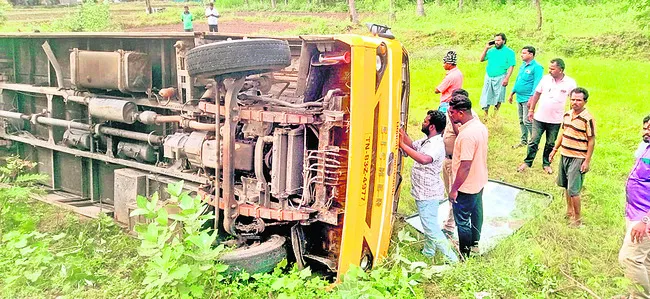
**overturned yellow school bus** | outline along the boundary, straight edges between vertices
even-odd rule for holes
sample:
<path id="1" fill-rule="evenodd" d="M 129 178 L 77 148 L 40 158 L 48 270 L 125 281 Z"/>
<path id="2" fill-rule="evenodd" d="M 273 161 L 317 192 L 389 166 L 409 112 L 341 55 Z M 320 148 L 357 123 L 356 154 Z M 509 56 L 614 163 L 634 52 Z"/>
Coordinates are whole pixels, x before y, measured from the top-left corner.
<path id="1" fill-rule="evenodd" d="M 128 217 L 138 195 L 148 196 L 171 182 L 184 180 L 186 189 L 199 195 L 214 208 L 220 234 L 235 236 L 239 248 L 221 257 L 223 262 L 251 272 L 270 270 L 282 258 L 341 276 L 353 264 L 368 269 L 387 253 L 400 188 L 402 159 L 398 150 L 398 131 L 406 122 L 409 92 L 408 56 L 402 45 L 381 27 L 373 26 L 374 34 L 289 37 L 277 38 L 200 33 L 126 33 L 0 34 L 0 145 L 38 163 L 38 171 L 49 176 L 50 201 L 89 216 L 108 211 L 118 222 L 132 226 L 134 220 Z"/>

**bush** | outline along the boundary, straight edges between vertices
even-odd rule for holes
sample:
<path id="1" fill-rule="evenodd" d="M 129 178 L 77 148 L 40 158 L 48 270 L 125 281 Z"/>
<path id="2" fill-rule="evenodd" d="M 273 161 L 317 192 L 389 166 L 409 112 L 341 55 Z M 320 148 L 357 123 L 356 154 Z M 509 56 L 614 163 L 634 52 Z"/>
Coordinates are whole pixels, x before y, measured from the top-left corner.
<path id="1" fill-rule="evenodd" d="M 216 231 L 210 232 L 202 229 L 207 221 L 214 218 L 213 214 L 207 212 L 207 205 L 198 197 L 192 197 L 186 192 L 182 192 L 183 182 L 168 185 L 167 191 L 170 195 L 170 200 L 163 204 L 159 204 L 157 192 L 152 196 L 151 201 L 139 195 L 137 201 L 138 208 L 131 213 L 130 217 L 142 215 L 147 219 L 147 223 L 137 224 L 136 231 L 142 242 L 138 253 L 147 259 L 146 277 L 143 282 L 144 287 L 140 293 L 146 298 L 180 297 L 184 298 L 195 297 L 204 297 L 205 288 L 212 282 L 224 280 L 224 276 L 220 275 L 229 267 L 214 262 L 224 249 L 223 244 L 213 248 L 217 235 Z M 178 213 L 171 213 L 167 211 L 178 211 Z"/>
<path id="2" fill-rule="evenodd" d="M 92 1 L 86 1 L 71 15 L 55 21 L 49 26 L 43 29 L 43 31 L 60 32 L 91 32 L 108 31 L 113 27 L 109 10 L 109 5 L 104 3 L 96 3 Z"/>
<path id="3" fill-rule="evenodd" d="M 2 25 L 6 22 L 7 18 L 5 14 L 11 7 L 7 0 L 0 0 L 0 25 Z"/>

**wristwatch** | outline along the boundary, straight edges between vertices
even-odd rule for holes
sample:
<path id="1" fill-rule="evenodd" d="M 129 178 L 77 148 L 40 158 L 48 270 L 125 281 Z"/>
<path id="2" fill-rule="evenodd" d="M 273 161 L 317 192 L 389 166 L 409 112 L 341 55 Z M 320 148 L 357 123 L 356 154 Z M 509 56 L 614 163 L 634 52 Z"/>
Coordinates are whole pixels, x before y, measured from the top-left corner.
<path id="1" fill-rule="evenodd" d="M 646 216 L 644 216 L 641 221 L 646 224 L 649 224 L 650 222 L 650 217 Z"/>

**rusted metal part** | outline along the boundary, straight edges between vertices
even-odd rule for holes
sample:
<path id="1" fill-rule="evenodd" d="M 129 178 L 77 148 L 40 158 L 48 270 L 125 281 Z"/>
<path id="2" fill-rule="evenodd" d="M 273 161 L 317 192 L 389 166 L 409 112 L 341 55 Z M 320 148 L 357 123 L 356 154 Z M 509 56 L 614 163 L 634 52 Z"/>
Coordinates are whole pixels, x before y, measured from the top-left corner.
<path id="1" fill-rule="evenodd" d="M 56 87 L 40 87 L 27 84 L 23 84 L 0 82 L 0 90 L 4 89 L 14 91 L 18 91 L 48 95 L 60 96 L 65 100 L 83 104 L 87 104 L 89 100 L 96 96 L 89 93 L 80 93 L 83 95 L 74 95 L 78 93 L 67 90 L 61 90 Z M 138 104 L 136 105 L 157 108 L 162 108 L 175 111 L 196 112 L 200 112 L 196 106 L 188 105 L 184 105 L 179 103 L 171 102 L 164 104 L 164 105 L 151 99 L 145 98 L 138 98 L 134 99 L 130 98 L 122 98 L 135 103 Z"/>
<path id="2" fill-rule="evenodd" d="M 133 142 L 119 141 L 117 148 L 117 156 L 121 158 L 129 158 L 134 159 L 139 162 L 145 162 L 152 163 L 156 162 L 157 158 L 156 152 L 153 147 L 146 143 L 137 143 Z"/>
<path id="3" fill-rule="evenodd" d="M 343 214 L 344 210 L 336 208 L 331 208 L 327 210 L 319 210 L 319 213 L 317 214 L 315 219 L 331 225 L 339 225 L 340 223 L 339 215 Z"/>
<path id="4" fill-rule="evenodd" d="M 263 207 L 269 207 L 270 203 L 270 194 L 269 185 L 266 180 L 264 173 L 263 167 L 264 161 L 263 152 L 265 143 L 273 142 L 273 137 L 270 136 L 258 137 L 255 147 L 254 160 L 255 175 L 257 179 L 261 186 L 260 191 L 259 204 Z"/>
<path id="5" fill-rule="evenodd" d="M 168 87 L 170 88 L 165 88 L 160 90 L 158 94 L 164 98 L 171 98 L 176 96 L 176 89 L 173 87 Z"/>
<path id="6" fill-rule="evenodd" d="M 177 89 L 178 100 L 179 98 L 181 103 L 185 103 L 193 98 L 192 92 L 193 86 L 193 81 L 190 77 L 186 69 L 186 53 L 196 42 L 194 41 L 191 43 L 187 41 L 183 41 L 179 40 L 174 45 L 176 56 Z"/>
<path id="7" fill-rule="evenodd" d="M 241 120 L 251 120 L 265 122 L 270 122 L 288 124 L 309 124 L 315 122 L 315 116 L 308 114 L 304 114 L 284 112 L 266 111 L 256 108 L 252 108 L 240 107 L 239 116 Z M 206 102 L 200 102 L 198 106 L 199 110 L 208 113 L 216 113 L 216 105 Z M 219 107 L 220 114 L 224 115 L 226 111 L 225 107 Z"/>
<path id="8" fill-rule="evenodd" d="M 95 131 L 98 133 L 114 136 L 127 138 L 135 140 L 142 141 L 146 142 L 150 144 L 162 144 L 164 140 L 164 136 L 162 136 L 151 134 L 137 132 L 120 129 L 100 125 L 95 126 Z"/>
<path id="9" fill-rule="evenodd" d="M 207 138 L 207 132 L 201 132 L 195 131 L 190 134 L 187 140 L 184 145 L 184 151 L 188 161 L 193 165 L 199 166 L 203 166 L 202 159 L 201 160 L 203 146 L 204 142 Z"/>
<path id="10" fill-rule="evenodd" d="M 89 150 L 91 146 L 92 142 L 92 136 L 90 132 L 78 130 L 71 129 L 65 131 L 61 142 L 69 147 L 74 147 L 81 150 Z"/>
<path id="11" fill-rule="evenodd" d="M 326 266 L 330 271 L 335 272 L 337 271 L 337 267 L 335 262 L 328 258 L 320 256 L 309 254 L 303 256 L 303 257 L 316 262 L 321 263 L 321 264 Z"/>
<path id="12" fill-rule="evenodd" d="M 266 219 L 281 221 L 293 221 L 308 220 L 311 214 L 317 211 L 312 209 L 304 208 L 298 210 L 290 209 L 281 209 L 267 208 L 251 204 L 240 204 L 238 207 L 238 215 Z M 198 193 L 201 198 L 210 205 L 215 206 L 215 202 L 214 197 L 210 195 L 204 190 L 199 190 Z M 226 205 L 224 200 L 219 200 L 219 209 L 226 211 Z"/>
<path id="13" fill-rule="evenodd" d="M 215 116 L 215 135 L 216 151 L 216 155 L 215 160 L 218 160 L 222 153 L 221 142 L 221 136 L 220 132 L 221 124 L 220 118 L 219 109 L 214 109 L 217 113 Z M 221 189 L 220 167 L 215 167 L 214 188 L 214 197 L 217 202 L 216 206 L 219 205 Z M 214 215 L 215 219 L 214 222 L 214 228 L 217 233 L 219 229 L 220 217 L 219 208 L 215 208 Z M 220 104 L 220 99 L 218 82 L 215 82 L 215 101 L 217 106 L 221 105 Z"/>
<path id="14" fill-rule="evenodd" d="M 100 119 L 120 122 L 129 124 L 133 124 L 136 120 L 136 116 L 138 111 L 137 105 L 135 103 L 128 101 L 115 99 L 93 98 L 88 101 L 88 109 L 91 115 Z"/>
<path id="15" fill-rule="evenodd" d="M 326 189 L 324 183 L 316 183 L 315 191 L 315 202 L 314 207 L 317 209 L 322 209 L 326 210 L 330 207 L 327 206 Z M 318 142 L 318 149 L 323 149 L 327 148 L 330 144 L 330 131 L 333 127 L 333 123 L 329 122 L 325 122 L 321 127 L 319 131 Z M 324 173 L 325 169 L 325 164 L 317 165 L 317 172 Z M 326 157 L 325 153 L 319 153 L 318 158 L 324 161 Z"/>
<path id="16" fill-rule="evenodd" d="M 229 78 L 224 80 L 224 84 L 226 88 L 225 103 L 224 108 L 226 109 L 224 114 L 225 118 L 223 134 L 224 135 L 222 151 L 223 151 L 222 160 L 223 168 L 223 197 L 225 204 L 223 225 L 226 232 L 230 234 L 235 234 L 234 225 L 234 221 L 239 214 L 238 204 L 235 199 L 234 190 L 234 171 L 235 137 L 237 124 L 240 120 L 239 113 L 240 108 L 237 103 L 237 96 L 246 81 L 244 76 L 239 78 Z"/>
<path id="17" fill-rule="evenodd" d="M 238 232 L 238 233 L 242 234 L 253 235 L 257 235 L 265 231 L 266 226 L 264 221 L 260 218 L 255 218 L 253 222 L 248 224 L 238 223 L 235 224 L 235 227 Z"/>
<path id="18" fill-rule="evenodd" d="M 179 115 L 173 115 L 169 116 L 161 115 L 157 115 L 155 118 L 155 124 L 170 123 L 178 123 L 181 127 L 185 127 L 201 131 L 212 131 L 216 130 L 216 125 L 207 123 L 202 123 L 197 121 L 186 119 Z"/>
<path id="19" fill-rule="evenodd" d="M 271 219 L 281 221 L 294 221 L 305 220 L 309 219 L 310 213 L 304 212 L 297 210 L 289 210 L 277 209 L 265 208 L 248 204 L 244 204 L 239 206 L 239 211 L 240 215 L 243 215 L 258 218 Z"/>
<path id="20" fill-rule="evenodd" d="M 259 96 L 242 94 L 238 97 L 242 100 L 251 100 L 269 103 L 291 108 L 295 108 L 300 109 L 314 107 L 322 107 L 324 103 L 320 102 L 314 102 L 298 103 L 296 104 L 285 101 L 272 98 Z"/>
<path id="21" fill-rule="evenodd" d="M 177 170 L 159 167 L 154 166 L 133 161 L 110 157 L 104 154 L 92 153 L 91 152 L 74 149 L 58 145 L 52 145 L 45 141 L 29 137 L 24 137 L 5 134 L 0 131 L 0 138 L 11 140 L 36 146 L 50 149 L 80 157 L 89 158 L 101 161 L 139 169 L 158 174 L 170 176 L 181 179 L 202 184 L 206 184 L 210 181 L 208 178 L 182 172 Z"/>
<path id="22" fill-rule="evenodd" d="M 305 267 L 304 255 L 306 251 L 305 248 L 307 244 L 306 244 L 304 232 L 301 225 L 297 223 L 291 227 L 291 238 L 292 248 L 298 269 L 304 269 Z"/>
<path id="23" fill-rule="evenodd" d="M 56 79 L 58 88 L 64 88 L 64 80 L 62 71 L 61 66 L 58 62 L 58 61 L 49 44 L 46 40 L 42 45 L 42 47 L 47 57 L 55 71 L 56 75 Z"/>
<path id="24" fill-rule="evenodd" d="M 124 93 L 135 92 L 145 92 L 151 89 L 152 83 L 151 63 L 148 54 L 129 51 L 119 50 L 112 52 L 79 50 L 78 48 L 74 48 L 70 54 L 70 62 L 71 84 L 77 88 L 89 88 L 119 90 Z"/>

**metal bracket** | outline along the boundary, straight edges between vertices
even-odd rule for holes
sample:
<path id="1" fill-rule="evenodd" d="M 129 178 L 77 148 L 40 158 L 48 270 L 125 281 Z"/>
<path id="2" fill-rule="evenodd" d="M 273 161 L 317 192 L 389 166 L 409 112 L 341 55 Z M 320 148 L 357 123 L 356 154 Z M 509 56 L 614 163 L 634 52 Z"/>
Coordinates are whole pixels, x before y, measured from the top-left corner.
<path id="1" fill-rule="evenodd" d="M 238 78 L 228 78 L 223 81 L 226 89 L 225 102 L 225 121 L 223 127 L 223 155 L 222 153 L 223 184 L 224 214 L 223 225 L 226 232 L 232 235 L 236 234 L 234 227 L 235 221 L 239 214 L 238 204 L 234 196 L 234 170 L 235 136 L 237 124 L 239 120 L 239 107 L 237 103 L 237 97 L 245 82 L 245 77 Z"/>
<path id="2" fill-rule="evenodd" d="M 301 225 L 297 223 L 297 224 L 291 227 L 291 239 L 293 252 L 295 256 L 297 265 L 300 270 L 305 269 L 305 262 L 303 256 L 305 252 L 305 241 L 304 232 Z"/>

